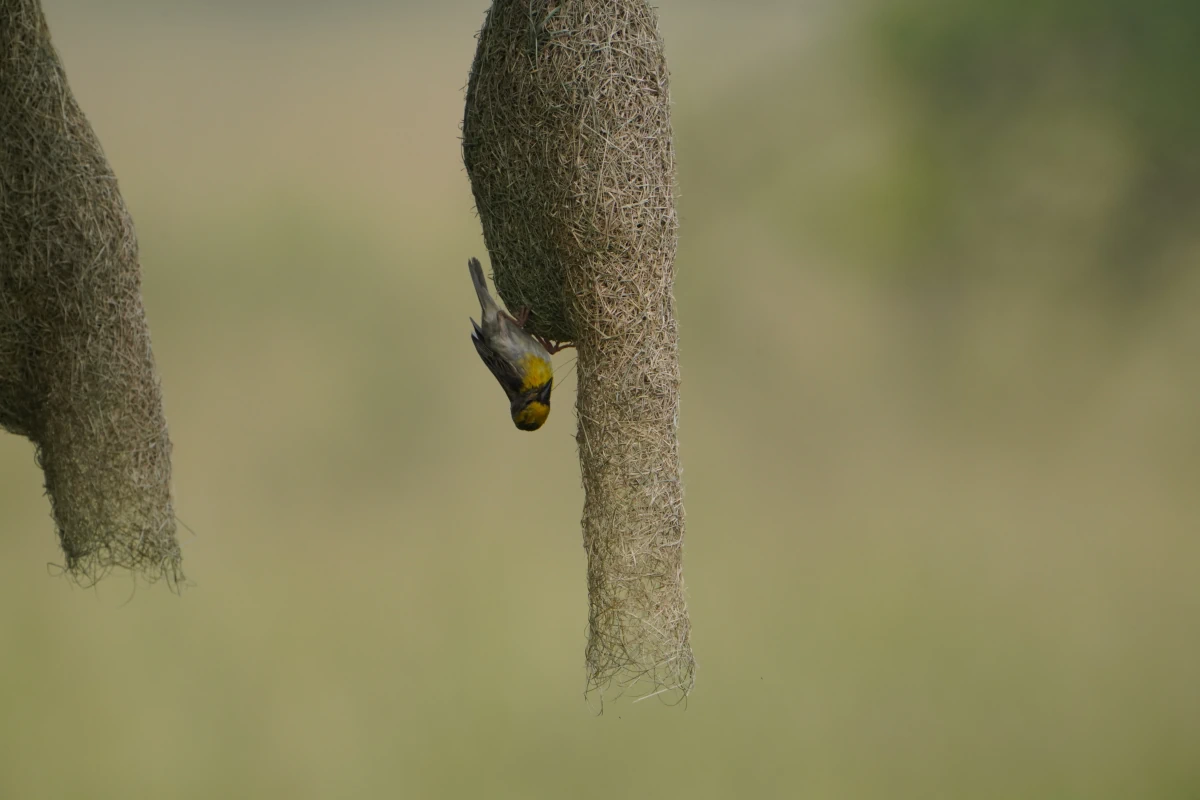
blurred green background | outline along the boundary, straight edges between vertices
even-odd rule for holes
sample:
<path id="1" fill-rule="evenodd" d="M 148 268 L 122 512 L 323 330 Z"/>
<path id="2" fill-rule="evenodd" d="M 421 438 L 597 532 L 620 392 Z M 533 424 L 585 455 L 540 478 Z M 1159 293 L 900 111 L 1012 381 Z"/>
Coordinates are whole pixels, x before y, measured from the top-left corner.
<path id="1" fill-rule="evenodd" d="M 116 573 L 89 590 L 55 576 L 61 558 L 28 441 L 0 436 L 1 798 L 422 797 L 1186 798 L 1200 795 L 1200 431 L 1196 399 L 1200 386 L 1200 104 L 1200 5 L 1182 0 L 891 0 L 730 3 L 664 0 L 659 11 L 673 73 L 682 232 L 677 288 L 684 381 L 681 427 L 689 516 L 686 564 L 699 683 L 685 708 L 616 700 L 597 718 L 582 699 L 586 605 L 571 377 L 537 436 L 513 429 L 500 392 L 469 345 L 467 317 L 477 312 L 463 263 L 485 253 L 458 149 L 464 84 L 486 3 L 44 1 L 72 86 L 103 141 L 139 228 L 146 302 L 173 435 L 176 497 L 190 588 L 180 597 Z"/>

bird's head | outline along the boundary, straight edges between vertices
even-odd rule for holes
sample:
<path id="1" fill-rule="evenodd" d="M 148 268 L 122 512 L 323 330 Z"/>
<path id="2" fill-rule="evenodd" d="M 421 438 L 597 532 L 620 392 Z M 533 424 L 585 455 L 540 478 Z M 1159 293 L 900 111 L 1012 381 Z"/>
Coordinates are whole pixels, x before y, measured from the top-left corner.
<path id="1" fill-rule="evenodd" d="M 550 412 L 550 400 L 552 385 L 552 380 L 528 391 L 518 394 L 511 403 L 511 413 L 514 423 L 519 430 L 532 431 L 539 429 L 545 422 Z"/>

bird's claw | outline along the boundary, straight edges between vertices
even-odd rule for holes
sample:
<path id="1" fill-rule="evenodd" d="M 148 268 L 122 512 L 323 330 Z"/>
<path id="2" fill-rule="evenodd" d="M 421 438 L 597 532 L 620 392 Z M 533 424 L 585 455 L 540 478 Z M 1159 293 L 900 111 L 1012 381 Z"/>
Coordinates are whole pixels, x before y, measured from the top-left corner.
<path id="1" fill-rule="evenodd" d="M 551 355 L 567 348 L 575 347 L 572 342 L 556 342 L 535 334 L 531 334 L 535 340 L 539 342 L 547 351 Z M 514 315 L 508 315 L 517 326 L 523 329 L 528 322 L 531 312 L 528 307 L 523 307 Z"/>
<path id="2" fill-rule="evenodd" d="M 535 336 L 538 342 L 546 349 L 548 353 L 552 355 L 564 349 L 574 347 L 574 343 L 570 342 L 556 342 L 540 336 Z"/>

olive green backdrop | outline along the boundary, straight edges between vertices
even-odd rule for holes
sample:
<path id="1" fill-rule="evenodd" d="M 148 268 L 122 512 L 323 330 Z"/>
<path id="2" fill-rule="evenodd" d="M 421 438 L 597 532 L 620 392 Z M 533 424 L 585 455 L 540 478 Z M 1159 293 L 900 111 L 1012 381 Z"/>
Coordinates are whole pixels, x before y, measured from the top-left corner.
<path id="1" fill-rule="evenodd" d="M 73 88 L 105 145 L 139 229 L 147 309 L 174 443 L 175 492 L 190 588 L 180 597 L 116 573 L 89 590 L 55 576 L 61 558 L 29 442 L 0 436 L 0 797 L 524 798 L 1185 798 L 1200 792 L 1200 639 L 1194 634 L 1200 608 L 1200 438 L 1195 399 L 1200 387 L 1200 239 L 1191 214 L 1200 185 L 1189 146 L 1195 104 L 1177 70 L 1200 70 L 1197 15 L 1186 3 L 1152 3 L 1175 24 L 1139 25 L 1134 2 L 1017 4 L 999 18 L 986 3 L 662 3 L 660 15 L 673 70 L 682 234 L 677 283 L 684 385 L 680 433 L 689 511 L 685 565 L 699 674 L 687 708 L 613 701 L 598 718 L 583 701 L 586 602 L 569 351 L 556 357 L 566 384 L 547 427 L 533 436 L 512 429 L 502 394 L 469 346 L 467 317 L 477 312 L 464 264 L 484 250 L 458 148 L 463 89 L 485 3 L 214 4 L 45 2 Z"/>

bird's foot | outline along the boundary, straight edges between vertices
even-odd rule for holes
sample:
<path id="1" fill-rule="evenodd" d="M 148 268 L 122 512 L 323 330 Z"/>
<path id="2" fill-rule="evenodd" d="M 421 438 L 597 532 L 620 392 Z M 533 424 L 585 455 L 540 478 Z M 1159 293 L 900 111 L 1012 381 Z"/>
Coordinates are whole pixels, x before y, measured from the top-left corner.
<path id="1" fill-rule="evenodd" d="M 551 355 L 567 348 L 574 347 L 574 343 L 568 342 L 557 342 L 535 334 L 531 334 L 533 338 L 541 344 L 547 351 Z M 531 311 L 529 307 L 523 307 L 514 315 L 505 312 L 508 317 L 519 327 L 523 329 L 527 323 L 530 317 Z"/>
<path id="2" fill-rule="evenodd" d="M 556 342 L 540 336 L 533 337 L 546 349 L 548 353 L 552 355 L 564 349 L 571 348 L 575 346 L 573 342 Z"/>

